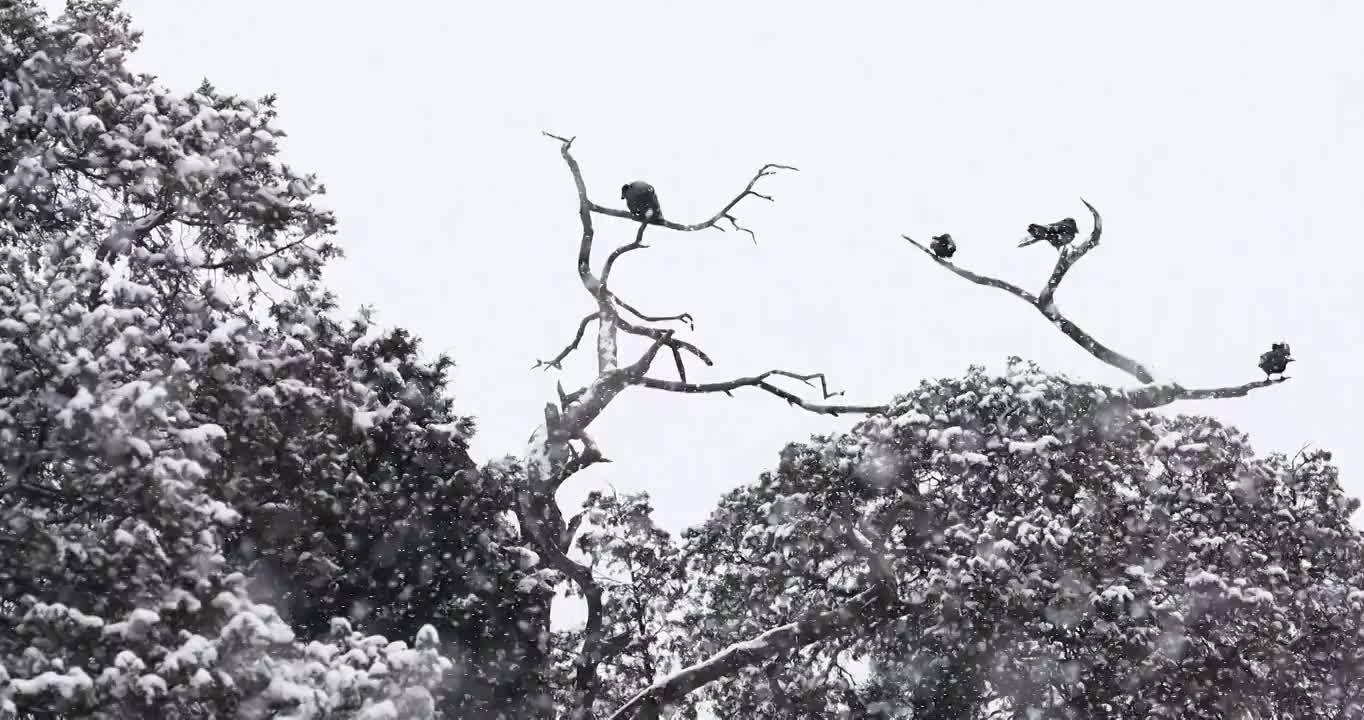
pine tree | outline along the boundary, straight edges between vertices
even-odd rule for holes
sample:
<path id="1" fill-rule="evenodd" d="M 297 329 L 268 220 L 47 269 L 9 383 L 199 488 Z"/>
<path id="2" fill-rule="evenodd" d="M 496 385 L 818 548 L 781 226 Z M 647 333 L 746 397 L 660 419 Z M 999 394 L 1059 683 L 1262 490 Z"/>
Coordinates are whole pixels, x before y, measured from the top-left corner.
<path id="1" fill-rule="evenodd" d="M 484 632 L 488 604 L 467 599 L 475 591 L 497 598 L 510 561 L 498 549 L 497 493 L 484 493 L 464 448 L 472 427 L 442 396 L 449 361 L 420 362 L 415 344 L 403 331 L 373 332 L 367 319 L 345 328 L 324 316 L 334 308 L 316 284 L 324 262 L 340 253 L 329 238 L 334 219 L 309 201 L 323 187 L 278 160 L 280 132 L 270 98 L 254 101 L 220 93 L 206 83 L 193 93 L 175 94 L 123 65 L 138 39 L 115 2 L 72 1 L 62 17 L 50 20 L 31 1 L 0 5 L 0 172 L 0 566 L 0 715 L 58 713 L 64 716 L 156 717 L 429 717 L 462 635 Z M 273 595 L 268 568 L 303 581 Z M 268 298 L 265 283 L 284 287 L 284 300 Z M 436 592 L 409 595 L 421 581 Z M 381 609 L 363 613 L 361 595 Z M 457 521 L 433 532 L 434 518 Z"/>

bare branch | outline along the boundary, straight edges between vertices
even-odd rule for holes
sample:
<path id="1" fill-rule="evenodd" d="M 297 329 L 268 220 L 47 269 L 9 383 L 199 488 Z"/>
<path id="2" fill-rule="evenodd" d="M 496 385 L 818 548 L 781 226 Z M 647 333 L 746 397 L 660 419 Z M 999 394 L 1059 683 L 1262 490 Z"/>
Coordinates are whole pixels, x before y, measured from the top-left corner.
<path id="1" fill-rule="evenodd" d="M 678 349 L 675 346 L 670 348 L 673 356 L 680 381 L 685 383 L 687 380 L 684 362 Z"/>
<path id="2" fill-rule="evenodd" d="M 1128 374 L 1133 376 L 1143 383 L 1150 383 L 1155 380 L 1151 372 L 1138 362 L 1119 353 L 1104 345 L 1062 314 L 1053 303 L 1050 307 L 1037 306 L 1038 310 L 1064 334 L 1078 344 L 1097 359 Z"/>
<path id="3" fill-rule="evenodd" d="M 581 320 L 574 338 L 563 350 L 550 361 L 537 360 L 532 369 L 537 369 L 541 367 L 562 370 L 562 363 L 573 351 L 577 349 L 590 323 L 599 317 L 599 313 L 591 313 Z"/>
<path id="4" fill-rule="evenodd" d="M 1175 384 L 1165 384 L 1151 385 L 1130 391 L 1127 396 L 1134 408 L 1143 409 L 1152 409 L 1183 400 L 1218 399 L 1244 397 L 1254 390 L 1279 384 L 1291 378 L 1282 376 L 1278 378 L 1267 379 L 1230 387 L 1198 389 L 1187 389 Z"/>
<path id="5" fill-rule="evenodd" d="M 1081 197 L 1081 202 L 1085 204 L 1092 214 L 1094 222 L 1090 238 L 1077 247 L 1067 247 L 1058 252 L 1058 259 L 1051 275 L 1046 285 L 1039 295 L 1038 304 L 1044 307 L 1052 303 L 1055 292 L 1072 266 L 1098 245 L 1102 230 L 1102 219 L 1097 210 Z"/>
<path id="6" fill-rule="evenodd" d="M 595 293 L 597 282 L 592 275 L 590 265 L 591 249 L 594 236 L 594 231 L 591 219 L 592 204 L 588 198 L 586 186 L 579 165 L 570 152 L 572 143 L 577 138 L 566 138 L 545 132 L 543 134 L 561 143 L 561 154 L 569 168 L 574 180 L 579 202 L 579 214 L 582 230 L 577 265 L 579 275 L 588 291 Z"/>
<path id="7" fill-rule="evenodd" d="M 648 371 L 658 352 L 672 340 L 673 330 L 662 330 L 653 343 L 638 360 L 626 369 L 626 373 L 629 378 L 636 380 L 643 377 Z"/>
<path id="8" fill-rule="evenodd" d="M 1037 298 L 1030 293 L 1006 281 L 987 276 L 979 275 L 958 266 L 948 260 L 938 257 L 928 248 L 906 235 L 901 235 L 904 239 L 925 253 L 939 265 L 946 268 L 959 276 L 973 283 L 1003 290 L 1019 298 L 1032 305 L 1037 306 Z"/>
<path id="9" fill-rule="evenodd" d="M 614 293 L 611 293 L 611 300 L 627 311 L 634 315 L 644 322 L 663 322 L 676 321 L 685 322 L 690 329 L 694 330 L 694 318 L 688 313 L 683 313 L 675 315 L 661 316 L 651 316 L 643 313 L 626 302 Z"/>
<path id="10" fill-rule="evenodd" d="M 599 300 L 599 318 L 597 336 L 598 373 L 609 373 L 618 367 L 619 354 L 618 337 L 619 323 L 613 309 L 606 302 Z"/>
<path id="11" fill-rule="evenodd" d="M 1043 303 L 1040 298 L 1004 280 L 977 274 L 959 267 L 947 260 L 937 257 L 926 247 L 906 236 L 901 236 L 933 259 L 938 264 L 976 284 L 1000 289 L 1024 301 L 1040 312 L 1059 329 L 1093 356 L 1105 363 L 1135 377 L 1143 383 L 1152 382 L 1154 378 L 1150 372 L 1139 363 L 1105 346 L 1063 315 L 1052 302 Z M 1097 243 L 1096 234 L 1090 240 Z"/>
<path id="12" fill-rule="evenodd" d="M 618 327 L 626 332 L 637 336 L 650 338 L 656 340 L 667 335 L 666 345 L 691 353 L 708 366 L 713 366 L 713 362 L 706 353 L 694 345 L 686 341 L 679 339 L 672 335 L 673 331 L 636 325 L 618 317 L 616 318 Z"/>
<path id="13" fill-rule="evenodd" d="M 556 390 L 560 400 L 561 407 L 566 408 L 573 402 L 575 402 L 586 390 L 586 388 L 581 388 L 571 393 L 565 392 L 561 380 L 556 383 Z"/>
<path id="14" fill-rule="evenodd" d="M 760 179 L 774 174 L 780 170 L 799 171 L 794 167 L 777 164 L 766 164 L 757 172 L 742 191 L 731 200 L 718 212 L 707 220 L 692 224 L 684 224 L 666 220 L 652 219 L 649 223 L 677 231 L 692 232 L 714 227 L 724 230 L 717 224 L 723 220 L 727 220 L 737 229 L 753 235 L 752 231 L 738 225 L 731 211 L 746 197 L 751 196 L 772 202 L 772 197 L 754 191 L 753 188 Z M 594 203 L 590 205 L 591 211 L 604 215 L 638 221 L 637 217 L 625 210 L 619 210 L 598 205 Z"/>
<path id="15" fill-rule="evenodd" d="M 611 460 L 603 456 L 597 448 L 585 436 L 580 434 L 580 439 L 584 441 L 585 449 L 579 452 L 570 445 L 571 457 L 564 466 L 554 484 L 556 488 L 573 475 L 595 464 L 612 462 Z M 567 545 L 563 545 L 564 549 L 567 550 Z"/>
<path id="16" fill-rule="evenodd" d="M 1000 289 L 1026 302 L 1037 310 L 1064 334 L 1097 359 L 1134 377 L 1148 386 L 1128 394 L 1134 405 L 1140 408 L 1157 407 L 1181 400 L 1241 397 L 1253 390 L 1282 382 L 1288 378 L 1259 381 L 1238 386 L 1208 389 L 1188 390 L 1176 384 L 1156 384 L 1153 374 L 1140 363 L 1104 345 L 1068 318 L 1055 306 L 1054 295 L 1072 267 L 1099 244 L 1102 233 L 1102 216 L 1092 205 L 1081 198 L 1093 217 L 1093 229 L 1088 239 L 1080 245 L 1061 247 L 1053 270 L 1040 294 L 1035 296 L 1008 282 L 968 271 L 958 267 L 948 260 L 938 257 L 927 248 L 907 236 L 901 236 L 943 266 L 973 283 Z"/>
<path id="17" fill-rule="evenodd" d="M 784 370 L 770 370 L 761 374 L 722 382 L 704 383 L 688 383 L 684 381 L 671 381 L 648 377 L 641 377 L 638 383 L 645 387 L 687 394 L 722 393 L 729 394 L 734 390 L 746 387 L 758 388 L 785 400 L 790 404 L 814 413 L 837 416 L 844 413 L 857 414 L 874 414 L 886 412 L 887 407 L 882 405 L 873 406 L 863 405 L 832 405 L 809 401 L 768 382 L 770 377 L 781 376 L 799 380 L 813 387 L 811 380 L 818 379 L 823 399 L 839 396 L 841 392 L 829 393 L 824 375 L 820 373 L 804 375 Z"/>
<path id="18" fill-rule="evenodd" d="M 609 255 L 602 270 L 600 287 L 604 289 L 607 285 L 608 279 L 615 262 L 623 255 L 634 250 L 647 248 L 648 246 L 643 243 L 643 236 L 645 231 L 648 227 L 648 223 L 640 223 L 634 242 L 617 248 Z"/>

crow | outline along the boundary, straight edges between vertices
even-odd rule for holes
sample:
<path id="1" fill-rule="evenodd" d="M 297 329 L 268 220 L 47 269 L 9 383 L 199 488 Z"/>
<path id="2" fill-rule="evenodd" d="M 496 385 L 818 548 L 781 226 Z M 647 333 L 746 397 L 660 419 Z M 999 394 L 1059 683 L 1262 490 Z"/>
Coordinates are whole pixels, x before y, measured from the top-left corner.
<path id="1" fill-rule="evenodd" d="M 1286 371 L 1288 364 L 1294 361 L 1291 357 L 1289 345 L 1281 342 L 1273 344 L 1270 350 L 1261 354 L 1258 365 L 1260 369 L 1266 373 L 1267 378 L 1276 374 L 1282 376 Z"/>
<path id="2" fill-rule="evenodd" d="M 661 208 L 654 189 L 651 185 L 643 181 L 635 181 L 623 186 L 621 190 L 621 198 L 625 200 L 630 213 L 636 218 L 646 222 L 663 220 Z"/>
<path id="3" fill-rule="evenodd" d="M 1074 218 L 1067 218 L 1049 225 L 1029 224 L 1028 229 L 1029 237 L 1021 241 L 1017 247 L 1025 247 L 1039 241 L 1045 240 L 1055 247 L 1059 249 L 1067 245 L 1073 241 L 1078 232 L 1078 228 Z"/>
<path id="4" fill-rule="evenodd" d="M 950 259 L 956 251 L 956 245 L 950 234 L 945 234 L 934 237 L 930 247 L 935 256 L 942 259 Z"/>

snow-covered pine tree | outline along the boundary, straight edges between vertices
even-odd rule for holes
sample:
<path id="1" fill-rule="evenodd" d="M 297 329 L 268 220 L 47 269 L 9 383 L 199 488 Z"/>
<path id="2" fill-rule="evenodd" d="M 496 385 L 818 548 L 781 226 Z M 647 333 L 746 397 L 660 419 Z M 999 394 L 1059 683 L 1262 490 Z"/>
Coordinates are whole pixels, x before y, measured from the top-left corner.
<path id="1" fill-rule="evenodd" d="M 1015 359 L 1002 377 L 974 368 L 963 377 L 926 382 L 848 433 L 788 446 L 777 470 L 726 496 L 708 523 L 687 535 L 691 608 L 681 625 L 702 630 L 688 661 L 701 661 L 736 641 L 810 613 L 844 606 L 882 575 L 896 592 L 830 640 L 791 649 L 769 665 L 745 669 L 704 693 L 722 718 L 924 717 L 959 720 L 987 715 L 1024 718 L 1165 717 L 1352 717 L 1362 711 L 1364 648 L 1358 633 L 1364 610 L 1364 546 L 1349 519 L 1359 502 L 1344 497 L 1328 452 L 1256 457 L 1245 435 L 1204 416 L 1163 416 L 1116 389 L 1056 376 Z M 868 539 L 875 556 L 857 551 L 850 532 Z"/>
<path id="2" fill-rule="evenodd" d="M 270 103 L 226 95 L 206 84 L 191 93 L 173 93 L 123 64 L 138 40 L 115 1 L 77 0 L 57 19 L 25 0 L 0 5 L 0 503 L 0 716 L 199 717 L 431 717 L 435 687 L 455 709 L 517 694 L 479 652 L 516 655 L 484 637 L 516 626 L 515 556 L 504 551 L 506 497 L 488 488 L 464 451 L 473 425 L 454 414 L 444 393 L 449 360 L 421 361 L 414 341 L 402 331 L 382 331 L 366 317 L 349 324 L 331 319 L 332 302 L 316 284 L 324 261 L 339 254 L 329 238 L 334 219 L 310 200 L 322 186 L 278 160 L 280 132 Z M 264 287 L 277 285 L 283 299 L 268 299 Z"/>

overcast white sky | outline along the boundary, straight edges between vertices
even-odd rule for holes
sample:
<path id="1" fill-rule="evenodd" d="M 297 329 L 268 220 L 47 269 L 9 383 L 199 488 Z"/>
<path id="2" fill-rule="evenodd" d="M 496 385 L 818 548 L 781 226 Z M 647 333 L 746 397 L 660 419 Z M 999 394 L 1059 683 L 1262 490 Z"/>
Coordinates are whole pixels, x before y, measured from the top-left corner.
<path id="1" fill-rule="evenodd" d="M 1037 288 L 1055 255 L 1046 247 L 1014 248 L 1027 223 L 1085 216 L 1082 194 L 1105 215 L 1105 242 L 1075 270 L 1057 298 L 1063 309 L 1102 340 L 1188 385 L 1234 384 L 1260 378 L 1255 361 L 1272 341 L 1287 340 L 1298 358 L 1292 382 L 1236 400 L 1184 404 L 1181 410 L 1211 413 L 1248 431 L 1261 453 L 1312 444 L 1334 450 L 1352 494 L 1364 494 L 1360 421 L 1364 294 L 1358 282 L 1364 154 L 1364 2 L 1146 2 L 1136 6 L 1079 2 L 409 2 L 134 0 L 127 3 L 146 39 L 135 65 L 184 90 L 206 76 L 222 89 L 253 95 L 278 92 L 289 162 L 323 176 L 348 256 L 329 276 L 347 307 L 375 304 L 382 323 L 407 326 L 459 362 L 454 388 L 461 411 L 478 418 L 477 457 L 521 452 L 557 377 L 529 367 L 559 350 L 592 305 L 573 272 L 578 230 L 571 179 L 546 131 L 579 136 L 575 148 L 596 201 L 614 204 L 624 181 L 652 181 L 670 218 L 691 222 L 710 215 L 766 161 L 796 165 L 802 172 L 770 179 L 776 205 L 747 202 L 740 208 L 759 245 L 736 233 L 653 233 L 652 248 L 621 261 L 614 286 L 636 306 L 660 313 L 691 312 L 699 323 L 694 338 L 718 363 L 705 377 L 719 379 L 774 367 L 824 371 L 852 402 L 880 403 L 921 381 L 1018 354 L 1078 377 L 1127 384 L 1011 297 L 957 280 L 897 238 L 952 232 L 960 263 Z M 592 486 L 651 492 L 663 526 L 676 530 L 704 519 L 718 495 L 773 465 L 784 442 L 846 428 L 852 421 L 809 416 L 761 393 L 693 398 L 640 390 L 619 399 L 593 429 L 613 463 L 576 477 L 561 497 L 572 506 Z M 630 223 L 601 219 L 599 256 L 630 238 Z M 561 376 L 570 390 L 591 377 L 586 353 Z"/>

